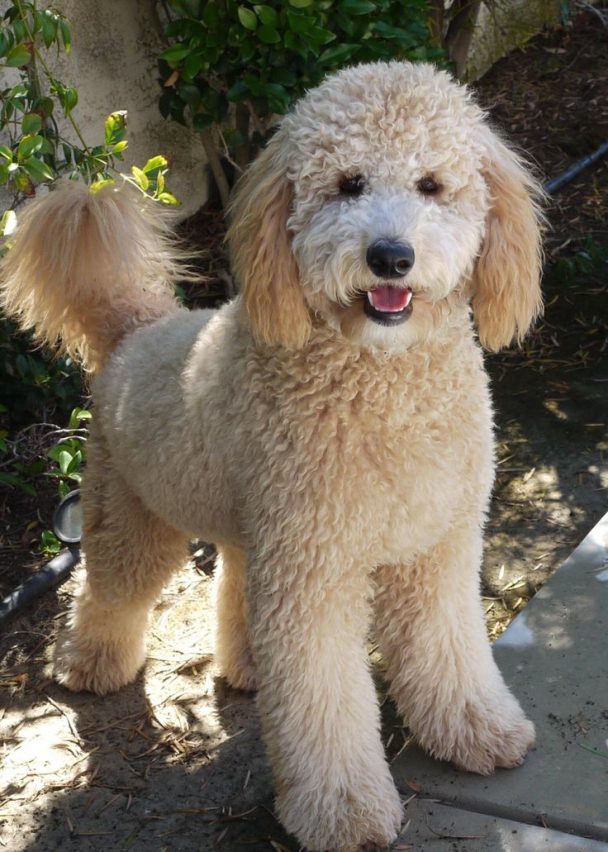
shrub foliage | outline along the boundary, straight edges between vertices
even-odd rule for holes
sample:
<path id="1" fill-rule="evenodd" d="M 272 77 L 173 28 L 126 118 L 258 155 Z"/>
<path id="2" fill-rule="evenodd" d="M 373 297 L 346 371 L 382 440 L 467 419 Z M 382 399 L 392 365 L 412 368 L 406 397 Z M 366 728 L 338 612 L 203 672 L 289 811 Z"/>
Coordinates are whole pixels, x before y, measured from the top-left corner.
<path id="1" fill-rule="evenodd" d="M 328 73 L 348 64 L 383 59 L 438 60 L 443 54 L 431 44 L 427 0 L 275 0 L 262 4 L 233 0 L 168 0 L 169 18 L 165 33 L 172 42 L 161 55 L 161 113 L 180 122 L 191 121 L 194 128 L 202 132 L 211 167 L 225 203 L 231 169 L 241 170 L 267 134 L 275 115 L 285 113 L 296 98 L 315 85 Z"/>

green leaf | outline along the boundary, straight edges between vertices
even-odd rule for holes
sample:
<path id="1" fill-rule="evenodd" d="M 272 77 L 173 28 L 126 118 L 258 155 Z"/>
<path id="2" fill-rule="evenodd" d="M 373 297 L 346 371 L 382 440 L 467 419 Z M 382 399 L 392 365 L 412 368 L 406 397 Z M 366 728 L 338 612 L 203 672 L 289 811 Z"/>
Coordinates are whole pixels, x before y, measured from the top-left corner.
<path id="1" fill-rule="evenodd" d="M 60 552 L 62 544 L 51 530 L 44 530 L 41 535 L 41 551 L 47 556 L 54 556 Z"/>
<path id="2" fill-rule="evenodd" d="M 180 203 L 178 199 L 169 192 L 162 192 L 157 196 L 157 200 L 165 204 L 172 206 L 179 206 Z"/>
<path id="3" fill-rule="evenodd" d="M 40 148 L 40 154 L 49 156 L 54 158 L 55 152 L 55 148 L 48 138 L 43 137 L 43 142 Z"/>
<path id="4" fill-rule="evenodd" d="M 31 157 L 23 162 L 22 165 L 29 175 L 32 178 L 39 183 L 46 181 L 53 181 L 56 176 L 52 169 L 42 160 L 38 159 L 35 157 Z"/>
<path id="5" fill-rule="evenodd" d="M 13 158 L 13 153 L 9 147 L 2 145 L 0 145 L 0 155 L 10 162 L 12 162 Z"/>
<path id="6" fill-rule="evenodd" d="M 276 11 L 271 6 L 265 5 L 258 5 L 254 7 L 255 12 L 263 25 L 276 28 L 278 21 L 278 16 Z"/>
<path id="7" fill-rule="evenodd" d="M 189 46 L 184 44 L 174 44 L 165 50 L 160 54 L 160 58 L 165 60 L 169 65 L 170 67 L 175 69 L 183 59 L 191 53 L 191 50 Z"/>
<path id="8" fill-rule="evenodd" d="M 263 26 L 257 30 L 257 34 L 258 38 L 265 44 L 275 44 L 281 41 L 281 37 L 277 31 L 277 30 L 267 26 Z"/>
<path id="9" fill-rule="evenodd" d="M 11 39 L 7 33 L 0 31 L 0 58 L 4 57 L 7 53 L 10 48 L 11 44 Z"/>
<path id="10" fill-rule="evenodd" d="M 124 141 L 126 135 L 127 111 L 126 110 L 116 111 L 107 116 L 104 123 L 104 134 L 105 144 L 109 146 Z"/>
<path id="11" fill-rule="evenodd" d="M 136 183 L 144 191 L 148 190 L 149 185 L 149 180 L 147 176 L 142 169 L 138 168 L 138 167 L 134 165 L 130 168 Z"/>
<path id="12" fill-rule="evenodd" d="M 251 31 L 255 31 L 257 27 L 257 17 L 253 11 L 243 6 L 239 6 L 237 12 L 239 21 L 244 28 Z"/>
<path id="13" fill-rule="evenodd" d="M 42 119 L 37 113 L 26 113 L 22 120 L 22 132 L 25 134 L 36 134 L 42 129 Z"/>
<path id="14" fill-rule="evenodd" d="M 52 113 L 55 105 L 53 100 L 49 97 L 44 97 L 37 100 L 36 105 L 37 112 L 41 114 L 44 118 L 49 117 Z"/>
<path id="15" fill-rule="evenodd" d="M 147 161 L 142 170 L 146 175 L 153 171 L 160 169 L 164 169 L 168 167 L 168 163 L 165 157 L 161 155 L 157 155 Z"/>
<path id="16" fill-rule="evenodd" d="M 67 473 L 69 466 L 72 461 L 72 456 L 66 449 L 61 449 L 58 454 L 57 459 L 59 466 L 61 474 L 65 475 Z"/>
<path id="17" fill-rule="evenodd" d="M 59 21 L 59 26 L 61 33 L 63 43 L 66 54 L 69 54 L 71 50 L 71 32 L 69 24 L 63 17 Z"/>
<path id="18" fill-rule="evenodd" d="M 6 59 L 6 65 L 10 67 L 22 67 L 28 64 L 31 59 L 31 54 L 29 49 L 23 44 L 19 44 L 12 48 L 8 53 Z"/>
<path id="19" fill-rule="evenodd" d="M 374 26 L 374 32 L 379 34 L 388 39 L 398 39 L 413 45 L 414 41 L 412 34 L 403 28 L 393 26 L 383 21 L 377 21 Z"/>
<path id="20" fill-rule="evenodd" d="M 26 135 L 28 136 L 23 136 L 19 144 L 17 153 L 19 161 L 25 160 L 31 156 L 31 154 L 40 149 L 44 141 L 43 137 L 39 135 Z"/>
<path id="21" fill-rule="evenodd" d="M 339 5 L 341 10 L 352 15 L 360 15 L 369 14 L 376 10 L 376 4 L 367 0 L 342 0 Z"/>
<path id="22" fill-rule="evenodd" d="M 322 52 L 318 60 L 323 65 L 339 66 L 347 61 L 360 49 L 360 45 L 356 44 L 340 44 L 329 48 Z"/>
<path id="23" fill-rule="evenodd" d="M 62 93 L 61 102 L 65 112 L 66 116 L 74 109 L 78 102 L 78 93 L 76 89 L 72 87 L 66 87 Z"/>
<path id="24" fill-rule="evenodd" d="M 197 75 L 203 66 L 204 62 L 203 56 L 198 53 L 192 53 L 186 57 L 183 64 L 183 70 L 184 76 L 191 80 Z"/>
<path id="25" fill-rule="evenodd" d="M 91 412 L 85 409 L 76 408 L 71 411 L 68 427 L 70 429 L 75 429 L 79 428 L 79 425 L 82 420 L 89 420 L 93 418 Z"/>
<path id="26" fill-rule="evenodd" d="M 46 47 L 49 48 L 54 41 L 56 40 L 58 28 L 58 23 L 54 14 L 49 10 L 44 10 L 42 14 L 42 30 L 43 40 Z"/>
<path id="27" fill-rule="evenodd" d="M 295 8 L 304 8 L 312 4 L 312 0 L 289 0 L 289 4 Z"/>
<path id="28" fill-rule="evenodd" d="M 104 188 L 105 187 L 113 185 L 117 182 L 113 179 L 109 178 L 98 178 L 89 186 L 90 192 L 95 193 Z"/>

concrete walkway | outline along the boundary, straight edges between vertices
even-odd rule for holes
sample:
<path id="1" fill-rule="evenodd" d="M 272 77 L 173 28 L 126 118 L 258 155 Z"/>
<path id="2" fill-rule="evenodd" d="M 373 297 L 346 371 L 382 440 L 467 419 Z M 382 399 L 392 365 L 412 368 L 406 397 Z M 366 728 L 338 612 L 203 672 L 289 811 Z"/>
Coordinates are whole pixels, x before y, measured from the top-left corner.
<path id="1" fill-rule="evenodd" d="M 408 749 L 393 764 L 394 777 L 403 795 L 419 788 L 420 796 L 407 807 L 411 822 L 396 845 L 396 849 L 461 852 L 513 852 L 589 850 L 608 850 L 608 517 L 607 513 L 496 643 L 493 650 L 499 666 L 537 728 L 537 745 L 521 767 L 484 778 L 455 770 L 450 765 L 431 760 L 418 749 Z"/>

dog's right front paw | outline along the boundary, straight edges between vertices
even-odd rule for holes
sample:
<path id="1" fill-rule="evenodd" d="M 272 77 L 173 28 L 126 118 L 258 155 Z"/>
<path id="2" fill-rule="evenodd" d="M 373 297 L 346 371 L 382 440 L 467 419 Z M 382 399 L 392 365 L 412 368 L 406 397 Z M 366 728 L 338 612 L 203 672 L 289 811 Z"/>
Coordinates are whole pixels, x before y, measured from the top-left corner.
<path id="1" fill-rule="evenodd" d="M 143 642 L 127 647 L 115 642 L 95 643 L 78 641 L 68 636 L 59 642 L 56 650 L 54 662 L 54 676 L 58 683 L 72 691 L 89 691 L 101 696 L 115 691 L 134 680 L 145 661 L 145 648 Z"/>
<path id="2" fill-rule="evenodd" d="M 322 852 L 359 852 L 383 849 L 395 839 L 399 831 L 403 816 L 403 810 L 399 796 L 390 777 L 380 779 L 374 778 L 344 787 L 336 785 L 336 789 L 320 788 L 299 790 L 296 786 L 277 795 L 276 805 L 279 818 L 287 830 L 296 836 L 307 849 Z"/>

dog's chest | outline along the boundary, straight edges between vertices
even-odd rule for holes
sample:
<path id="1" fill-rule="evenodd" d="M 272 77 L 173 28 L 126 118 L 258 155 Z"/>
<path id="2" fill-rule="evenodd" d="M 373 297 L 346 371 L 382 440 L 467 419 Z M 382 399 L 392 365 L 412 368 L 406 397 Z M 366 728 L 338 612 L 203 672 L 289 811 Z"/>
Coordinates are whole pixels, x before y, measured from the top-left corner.
<path id="1" fill-rule="evenodd" d="M 445 364 L 433 365 L 426 357 L 417 363 L 355 362 L 333 371 L 309 370 L 305 382 L 284 382 L 270 394 L 266 422 L 269 452 L 278 446 L 283 448 L 282 464 L 287 470 L 286 480 L 306 497 L 305 505 L 320 517 L 331 516 L 333 527 L 371 550 L 374 560 L 394 559 L 427 548 L 443 534 L 455 512 L 473 490 L 486 490 L 491 474 L 491 418 L 485 379 L 476 359 L 460 360 L 458 373 Z"/>

